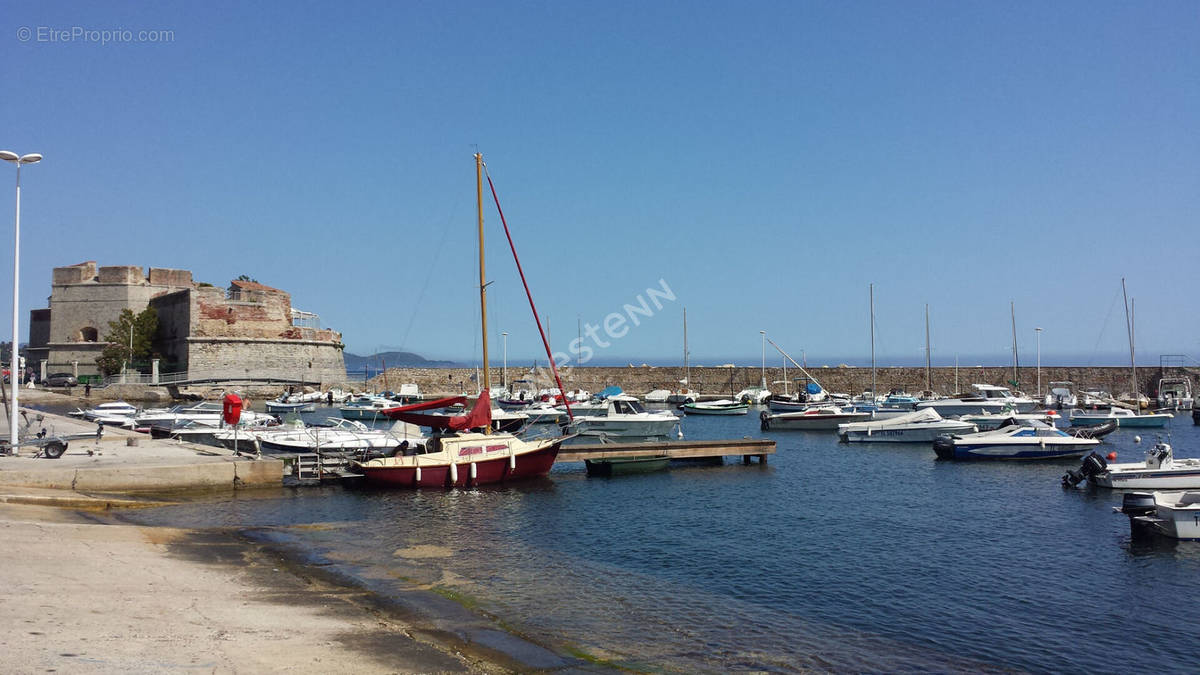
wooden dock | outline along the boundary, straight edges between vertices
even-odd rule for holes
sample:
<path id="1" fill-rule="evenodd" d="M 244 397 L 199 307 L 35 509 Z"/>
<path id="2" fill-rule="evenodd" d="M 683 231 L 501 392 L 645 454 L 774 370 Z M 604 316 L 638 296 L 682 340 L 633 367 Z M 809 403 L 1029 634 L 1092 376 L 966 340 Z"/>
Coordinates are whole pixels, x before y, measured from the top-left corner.
<path id="1" fill-rule="evenodd" d="M 564 444 L 558 453 L 557 461 L 579 461 L 594 459 L 656 455 L 665 455 L 673 459 L 699 459 L 732 456 L 741 456 L 745 464 L 750 464 L 752 458 L 757 457 L 760 464 L 766 464 L 767 456 L 776 452 L 776 441 L 765 439 L 734 439 L 728 440 L 665 441 L 630 443 L 583 444 Z"/>

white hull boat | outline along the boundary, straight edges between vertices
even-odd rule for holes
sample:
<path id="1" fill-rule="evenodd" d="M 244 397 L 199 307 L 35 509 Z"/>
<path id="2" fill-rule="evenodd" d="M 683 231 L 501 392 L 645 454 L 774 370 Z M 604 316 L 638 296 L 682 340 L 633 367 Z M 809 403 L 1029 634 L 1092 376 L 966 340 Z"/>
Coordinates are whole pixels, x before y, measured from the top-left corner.
<path id="1" fill-rule="evenodd" d="M 205 401 L 188 406 L 180 405 L 165 409 L 156 409 L 146 410 L 132 419 L 132 427 L 139 428 L 155 426 L 162 427 L 178 426 L 190 421 L 215 427 L 220 427 L 223 421 L 222 416 L 223 406 L 218 402 Z M 241 422 L 250 425 L 271 423 L 278 421 L 271 415 L 244 409 L 241 412 Z"/>
<path id="2" fill-rule="evenodd" d="M 749 387 L 735 394 L 734 400 L 740 402 L 757 405 L 761 405 L 771 398 L 771 392 L 764 387 Z"/>
<path id="3" fill-rule="evenodd" d="M 1144 428 L 1153 428 L 1162 427 L 1174 416 L 1169 413 L 1140 413 L 1124 408 L 1115 407 L 1101 410 L 1088 410 L 1076 409 L 1071 412 L 1069 419 L 1073 426 L 1091 426 L 1103 424 L 1109 421 L 1116 421 L 1119 427 Z"/>
<path id="4" fill-rule="evenodd" d="M 918 410 L 932 408 L 944 417 L 983 413 L 999 414 L 1009 407 L 1021 413 L 1031 412 L 1037 403 L 1028 397 L 1015 396 L 1006 388 L 993 385 L 975 384 L 971 386 L 977 391 L 974 395 L 923 401 L 917 403 L 914 408 Z"/>
<path id="5" fill-rule="evenodd" d="M 718 401 L 690 403 L 681 406 L 685 413 L 690 414 L 717 415 L 743 415 L 747 414 L 749 407 L 749 403 L 726 399 L 716 400 Z"/>
<path id="6" fill-rule="evenodd" d="M 640 403 L 633 396 L 622 395 L 609 398 L 606 402 L 607 408 L 605 415 L 585 416 L 577 416 L 568 428 L 568 433 L 609 438 L 648 438 L 669 436 L 679 423 L 679 418 L 669 411 L 649 412 L 642 408 Z"/>
<path id="7" fill-rule="evenodd" d="M 969 422 L 978 426 L 980 431 L 993 430 L 999 428 L 1009 420 L 1019 424 L 1028 424 L 1035 421 L 1051 426 L 1056 426 L 1058 421 L 1062 416 L 1052 410 L 1039 413 L 1026 413 L 1006 412 L 998 414 L 984 413 L 965 415 L 958 418 L 965 422 Z"/>
<path id="8" fill-rule="evenodd" d="M 1125 513 L 1130 517 L 1131 533 L 1134 538 L 1157 534 L 1175 539 L 1190 540 L 1200 539 L 1200 491 L 1157 491 L 1152 493 L 1134 492 L 1126 493 L 1121 507 L 1114 507 L 1117 511 Z"/>
<path id="9" fill-rule="evenodd" d="M 1191 490 L 1200 489 L 1200 459 L 1192 458 L 1175 459 L 1170 445 L 1159 441 L 1147 454 L 1144 461 L 1131 463 L 1108 463 L 1094 452 L 1085 458 L 1079 470 L 1068 472 L 1063 478 L 1064 485 L 1073 486 L 1085 479 L 1091 484 L 1100 487 L 1116 489 L 1165 490 Z"/>
<path id="10" fill-rule="evenodd" d="M 964 433 L 973 433 L 978 430 L 975 424 L 963 421 L 943 419 L 935 410 L 923 410 L 885 419 L 842 424 L 838 425 L 838 434 L 844 442 L 917 442 L 928 443 L 945 434 Z"/>
<path id="11" fill-rule="evenodd" d="M 1062 430 L 1034 421 L 1029 426 L 1013 424 L 999 429 L 972 434 L 943 436 L 934 441 L 934 449 L 939 459 L 972 460 L 1014 460 L 1057 459 L 1079 457 L 1093 449 L 1101 441 L 1072 435 Z"/>
<path id="12" fill-rule="evenodd" d="M 867 412 L 847 412 L 837 406 L 829 405 L 817 405 L 802 411 L 771 414 L 764 411 L 760 416 L 760 425 L 762 430 L 837 430 L 840 424 L 865 421 L 871 418 L 871 414 Z"/>

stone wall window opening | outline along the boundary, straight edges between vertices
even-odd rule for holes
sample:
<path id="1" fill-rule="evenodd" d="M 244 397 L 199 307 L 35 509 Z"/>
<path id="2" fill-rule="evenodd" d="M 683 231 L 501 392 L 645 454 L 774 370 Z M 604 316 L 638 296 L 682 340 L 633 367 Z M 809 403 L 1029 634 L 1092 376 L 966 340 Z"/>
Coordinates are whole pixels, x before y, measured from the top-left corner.
<path id="1" fill-rule="evenodd" d="M 88 326 L 80 329 L 78 339 L 82 342 L 98 342 L 98 329 Z"/>

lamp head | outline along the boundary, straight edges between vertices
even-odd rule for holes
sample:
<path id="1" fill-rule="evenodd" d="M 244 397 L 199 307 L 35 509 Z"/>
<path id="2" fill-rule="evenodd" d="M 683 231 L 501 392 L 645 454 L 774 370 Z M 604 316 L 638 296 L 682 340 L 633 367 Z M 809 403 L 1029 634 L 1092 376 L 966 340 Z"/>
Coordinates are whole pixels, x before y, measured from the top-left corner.
<path id="1" fill-rule="evenodd" d="M 0 152 L 0 159 L 18 164 L 31 164 L 36 163 L 42 160 L 43 156 L 38 153 L 30 153 L 23 156 L 19 156 L 15 152 L 4 150 Z"/>

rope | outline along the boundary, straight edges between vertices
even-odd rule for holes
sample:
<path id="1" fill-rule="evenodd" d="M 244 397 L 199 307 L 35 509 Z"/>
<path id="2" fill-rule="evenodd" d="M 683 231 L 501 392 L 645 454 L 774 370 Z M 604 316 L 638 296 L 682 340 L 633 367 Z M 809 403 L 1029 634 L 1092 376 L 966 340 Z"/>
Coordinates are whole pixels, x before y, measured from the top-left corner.
<path id="1" fill-rule="evenodd" d="M 498 210 L 513 257 L 521 279 L 541 338 L 557 385 L 562 396 L 569 417 L 573 422 L 574 416 L 558 373 L 555 361 L 552 355 L 545 332 L 540 321 L 529 287 L 516 251 L 515 246 L 492 180 L 485 164 L 484 165 L 484 172 L 487 178 L 491 192 Z"/>

